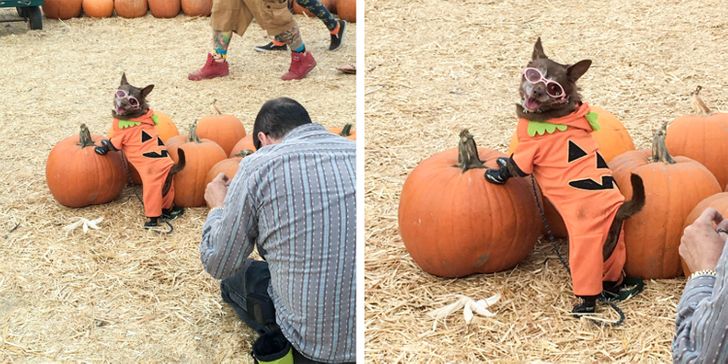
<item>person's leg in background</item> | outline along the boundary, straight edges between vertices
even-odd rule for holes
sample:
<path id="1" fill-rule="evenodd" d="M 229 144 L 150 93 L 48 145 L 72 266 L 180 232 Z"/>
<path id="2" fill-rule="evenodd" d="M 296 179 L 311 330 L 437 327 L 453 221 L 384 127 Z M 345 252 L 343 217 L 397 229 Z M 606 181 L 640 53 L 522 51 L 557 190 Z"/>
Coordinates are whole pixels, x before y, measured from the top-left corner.
<path id="1" fill-rule="evenodd" d="M 344 33 L 346 26 L 346 22 L 343 20 L 337 20 L 331 12 L 318 0 L 294 0 L 300 5 L 319 18 L 325 25 L 329 31 L 331 39 L 329 50 L 333 51 L 339 48 L 343 41 Z M 275 39 L 271 42 L 262 46 L 256 46 L 255 51 L 264 52 L 282 50 L 286 50 L 288 45 Z"/>
<path id="2" fill-rule="evenodd" d="M 291 49 L 291 63 L 288 72 L 281 77 L 284 80 L 289 80 L 302 79 L 316 66 L 316 62 L 311 53 L 311 52 L 306 51 L 305 45 L 303 41 L 297 24 L 294 23 L 290 29 L 276 35 L 275 40 L 287 44 Z"/>
<path id="3" fill-rule="evenodd" d="M 232 37 L 233 33 L 241 35 L 245 32 L 248 26 L 253 20 L 252 12 L 244 5 L 242 0 L 215 0 L 213 4 L 211 12 L 211 23 L 213 31 L 212 41 L 213 45 L 213 50 L 208 53 L 206 61 L 202 68 L 188 75 L 188 79 L 195 81 L 226 76 L 229 74 L 229 66 L 227 60 L 228 50 Z"/>

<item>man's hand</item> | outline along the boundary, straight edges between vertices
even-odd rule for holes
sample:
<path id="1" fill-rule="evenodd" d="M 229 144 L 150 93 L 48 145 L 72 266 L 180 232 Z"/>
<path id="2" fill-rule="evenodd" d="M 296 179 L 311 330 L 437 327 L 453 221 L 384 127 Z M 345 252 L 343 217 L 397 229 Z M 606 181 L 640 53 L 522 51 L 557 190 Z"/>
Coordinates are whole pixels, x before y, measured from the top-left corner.
<path id="1" fill-rule="evenodd" d="M 207 185 L 204 196 L 207 204 L 210 208 L 223 207 L 224 202 L 228 187 L 228 179 L 224 173 L 220 173 Z"/>
<path id="2" fill-rule="evenodd" d="M 723 250 L 728 234 L 724 231 L 728 229 L 728 219 L 724 219 L 718 211 L 712 208 L 707 208 L 695 221 L 694 223 L 685 228 L 679 248 L 679 253 L 687 265 L 691 272 L 703 270 L 715 270 L 719 259 Z"/>

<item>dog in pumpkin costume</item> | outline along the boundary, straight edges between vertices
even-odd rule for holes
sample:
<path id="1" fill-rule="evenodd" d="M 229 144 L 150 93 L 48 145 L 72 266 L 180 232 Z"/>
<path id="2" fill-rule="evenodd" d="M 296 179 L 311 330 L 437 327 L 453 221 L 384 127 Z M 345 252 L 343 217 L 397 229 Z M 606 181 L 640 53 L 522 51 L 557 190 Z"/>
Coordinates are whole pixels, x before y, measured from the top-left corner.
<path id="1" fill-rule="evenodd" d="M 159 218 L 173 219 L 181 215 L 184 209 L 174 206 L 174 187 L 172 183 L 173 176 L 184 168 L 185 162 L 184 150 L 179 149 L 179 163 L 175 164 L 169 156 L 166 148 L 155 128 L 157 121 L 153 111 L 147 104 L 145 98 L 152 90 L 155 85 L 149 85 L 141 89 L 128 84 L 125 74 L 123 74 L 120 85 L 115 93 L 112 125 L 113 135 L 110 139 L 101 140 L 101 145 L 95 148 L 96 153 L 104 155 L 110 150 L 121 150 L 140 175 L 142 182 L 144 211 L 148 221 L 144 224 L 144 228 L 154 228 L 159 226 Z"/>
<path id="2" fill-rule="evenodd" d="M 521 103 L 517 105 L 518 124 L 517 129 L 518 145 L 511 157 L 498 159 L 499 168 L 486 170 L 485 179 L 492 183 L 501 184 L 513 176 L 525 176 L 533 174 L 544 195 L 552 202 L 564 220 L 569 236 L 569 262 L 574 294 L 582 299 L 571 311 L 576 315 L 595 313 L 597 299 L 625 299 L 639 292 L 641 286 L 637 289 L 627 287 L 633 281 L 625 277 L 623 269 L 626 257 L 622 222 L 644 206 L 644 189 L 640 176 L 632 175 L 633 200 L 626 201 L 618 189 L 606 162 L 600 154 L 591 132 L 599 129 L 598 117 L 581 98 L 575 82 L 590 68 L 591 60 L 583 60 L 572 65 L 562 65 L 551 60 L 545 55 L 539 38 L 534 47 L 532 59 L 523 71 L 520 91 Z"/>

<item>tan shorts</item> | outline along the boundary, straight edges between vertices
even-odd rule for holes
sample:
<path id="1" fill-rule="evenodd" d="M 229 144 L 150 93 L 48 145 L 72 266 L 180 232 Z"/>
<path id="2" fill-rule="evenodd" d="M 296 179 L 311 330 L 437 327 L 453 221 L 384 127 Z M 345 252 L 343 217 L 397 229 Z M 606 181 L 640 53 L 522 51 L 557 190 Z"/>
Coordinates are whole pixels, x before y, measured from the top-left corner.
<path id="1" fill-rule="evenodd" d="M 213 31 L 232 31 L 239 35 L 243 35 L 253 19 L 270 35 L 273 36 L 293 29 L 296 24 L 291 13 L 288 9 L 287 4 L 288 0 L 213 0 L 211 19 L 211 24 Z"/>

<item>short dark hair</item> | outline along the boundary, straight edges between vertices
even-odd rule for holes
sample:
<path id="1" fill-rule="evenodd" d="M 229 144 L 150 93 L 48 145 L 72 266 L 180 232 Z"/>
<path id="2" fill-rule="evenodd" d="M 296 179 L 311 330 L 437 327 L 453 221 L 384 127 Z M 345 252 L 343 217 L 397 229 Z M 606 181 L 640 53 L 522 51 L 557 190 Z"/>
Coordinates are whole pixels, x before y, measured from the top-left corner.
<path id="1" fill-rule="evenodd" d="M 253 128 L 253 133 L 252 138 L 256 149 L 261 148 L 261 143 L 257 136 L 260 131 L 274 139 L 279 139 L 285 136 L 288 132 L 301 125 L 307 124 L 312 122 L 308 113 L 302 105 L 293 99 L 285 97 L 272 99 L 264 103 L 256 117 Z"/>

